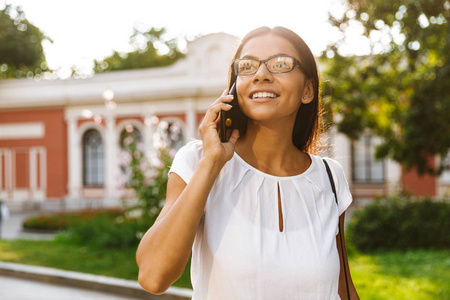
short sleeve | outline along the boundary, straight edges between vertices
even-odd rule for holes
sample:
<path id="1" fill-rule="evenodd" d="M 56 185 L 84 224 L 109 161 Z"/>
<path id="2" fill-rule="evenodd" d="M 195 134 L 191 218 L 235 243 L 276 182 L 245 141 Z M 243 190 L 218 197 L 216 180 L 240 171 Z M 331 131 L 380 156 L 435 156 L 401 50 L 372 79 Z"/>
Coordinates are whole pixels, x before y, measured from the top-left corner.
<path id="1" fill-rule="evenodd" d="M 352 196 L 350 192 L 349 186 L 347 181 L 342 167 L 339 162 L 333 159 L 326 158 L 331 170 L 335 184 L 337 196 L 338 203 L 339 215 L 346 211 L 349 206 L 353 201 Z"/>
<path id="2" fill-rule="evenodd" d="M 202 141 L 200 140 L 195 140 L 190 142 L 178 150 L 175 156 L 170 169 L 169 174 L 173 172 L 180 176 L 186 184 L 188 184 L 194 173 L 196 169 L 202 155 L 203 150 Z"/>

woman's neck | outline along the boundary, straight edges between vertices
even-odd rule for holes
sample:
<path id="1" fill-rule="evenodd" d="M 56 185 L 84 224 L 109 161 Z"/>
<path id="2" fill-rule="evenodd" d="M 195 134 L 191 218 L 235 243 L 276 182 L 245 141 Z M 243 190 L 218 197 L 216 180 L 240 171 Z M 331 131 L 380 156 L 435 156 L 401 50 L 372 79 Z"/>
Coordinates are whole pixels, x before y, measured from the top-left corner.
<path id="1" fill-rule="evenodd" d="M 240 137 L 236 145 L 236 152 L 248 163 L 259 170 L 269 174 L 280 176 L 290 176 L 300 174 L 308 168 L 311 162 L 309 156 L 305 153 L 296 148 L 292 142 L 292 128 L 286 128 L 286 126 L 264 126 L 253 124 L 249 124 L 246 134 Z"/>

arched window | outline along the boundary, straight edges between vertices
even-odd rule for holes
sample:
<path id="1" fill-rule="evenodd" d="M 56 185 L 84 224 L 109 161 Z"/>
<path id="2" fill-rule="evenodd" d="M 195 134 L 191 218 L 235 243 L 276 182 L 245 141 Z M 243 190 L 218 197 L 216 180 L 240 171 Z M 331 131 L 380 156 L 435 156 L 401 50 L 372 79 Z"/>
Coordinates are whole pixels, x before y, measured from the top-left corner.
<path id="1" fill-rule="evenodd" d="M 104 186 L 104 147 L 101 135 L 98 131 L 94 129 L 90 129 L 84 133 L 83 138 L 83 186 Z"/>
<path id="2" fill-rule="evenodd" d="M 128 150 L 129 148 L 129 144 L 132 142 L 138 144 L 142 143 L 142 135 L 139 129 L 135 127 L 135 126 L 131 124 L 127 124 L 121 132 L 119 141 L 121 149 L 124 150 Z"/>
<path id="3" fill-rule="evenodd" d="M 129 165 L 128 165 L 131 161 L 131 155 L 130 150 L 130 146 L 133 142 L 135 148 L 136 147 L 142 151 L 142 135 L 139 129 L 135 127 L 135 126 L 131 124 L 127 124 L 124 128 L 120 133 L 119 143 L 121 151 L 125 156 L 121 155 L 122 159 L 120 159 L 120 167 L 122 174 L 126 177 L 124 184 L 127 185 L 131 184 L 131 169 Z"/>
<path id="4" fill-rule="evenodd" d="M 181 148 L 184 144 L 184 136 L 183 127 L 184 127 L 182 122 L 178 120 L 163 120 L 158 124 L 157 131 L 158 135 L 162 142 L 164 147 L 177 150 Z"/>

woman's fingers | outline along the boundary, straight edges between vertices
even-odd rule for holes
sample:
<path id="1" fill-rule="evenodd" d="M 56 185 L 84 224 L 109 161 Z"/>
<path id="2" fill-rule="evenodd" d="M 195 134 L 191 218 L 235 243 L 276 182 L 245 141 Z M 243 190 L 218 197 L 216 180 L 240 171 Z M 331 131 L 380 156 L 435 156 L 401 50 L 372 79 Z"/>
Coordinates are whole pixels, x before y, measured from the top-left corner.
<path id="1" fill-rule="evenodd" d="M 211 104 L 206 113 L 200 125 L 199 130 L 202 136 L 213 130 L 216 136 L 220 120 L 219 116 L 221 110 L 228 111 L 233 107 L 229 103 L 234 99 L 233 95 L 228 95 L 228 90 L 226 89 L 218 99 Z"/>
<path id="2" fill-rule="evenodd" d="M 218 118 L 220 111 L 223 110 L 227 111 L 231 109 L 233 107 L 229 104 L 225 103 L 222 102 L 214 105 L 209 108 L 206 114 L 202 123 L 204 125 L 211 122 L 215 122 Z"/>
<path id="3" fill-rule="evenodd" d="M 233 106 L 227 103 L 221 103 L 217 104 L 212 107 L 211 108 L 209 112 L 212 119 L 212 120 L 209 121 L 215 121 L 217 118 L 221 110 L 229 111 L 232 107 Z"/>
<path id="4" fill-rule="evenodd" d="M 234 96 L 232 95 L 224 95 L 226 96 L 222 96 L 219 98 L 214 102 L 210 105 L 210 108 L 215 106 L 221 103 L 227 103 L 231 102 L 234 98 Z"/>
<path id="5" fill-rule="evenodd" d="M 211 107 L 219 103 L 226 102 L 231 102 L 233 100 L 234 96 L 232 95 L 228 95 L 228 89 L 225 89 L 221 96 L 212 103 L 210 107 Z"/>
<path id="6" fill-rule="evenodd" d="M 228 110 L 232 107 L 228 103 L 232 101 L 235 97 L 232 95 L 228 95 L 227 92 L 229 90 L 225 90 L 221 96 L 213 103 L 212 103 L 207 112 L 205 116 L 205 120 L 206 119 L 211 122 L 216 120 L 221 109 L 222 110 Z M 207 119 L 206 116 L 210 117 Z"/>
<path id="7" fill-rule="evenodd" d="M 230 141 L 226 143 L 221 143 L 218 132 L 220 117 L 220 110 L 229 111 L 233 106 L 227 103 L 233 101 L 233 96 L 228 94 L 226 89 L 221 96 L 211 105 L 207 111 L 199 128 L 203 143 L 203 154 L 212 157 L 217 160 L 218 163 L 223 163 L 227 161 L 232 157 L 234 150 L 234 145 L 239 137 L 239 133 L 237 130 L 233 131 Z"/>

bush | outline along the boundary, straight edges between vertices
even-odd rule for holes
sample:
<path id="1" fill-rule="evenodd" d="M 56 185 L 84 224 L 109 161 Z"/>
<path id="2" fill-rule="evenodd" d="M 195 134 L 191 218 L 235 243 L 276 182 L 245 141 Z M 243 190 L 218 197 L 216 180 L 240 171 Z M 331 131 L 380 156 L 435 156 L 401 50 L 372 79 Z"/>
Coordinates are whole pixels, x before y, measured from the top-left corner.
<path id="1" fill-rule="evenodd" d="M 155 220 L 145 220 L 141 218 L 135 218 L 127 217 L 127 213 L 120 209 L 108 209 L 94 210 L 90 209 L 81 211 L 61 212 L 50 214 L 40 215 L 26 219 L 22 227 L 34 230 L 45 230 L 62 231 L 56 239 L 70 243 L 89 245 L 101 248 L 115 248 L 124 249 L 137 246 L 142 236 Z"/>
<path id="2" fill-rule="evenodd" d="M 366 206 L 361 210 L 354 213 L 348 225 L 347 233 L 349 242 L 353 244 L 360 250 L 393 249 L 405 249 L 450 248 L 450 236 L 447 229 L 450 228 L 450 203 L 444 200 L 434 201 L 429 198 L 414 200 L 408 198 L 394 197 L 390 198 L 378 199 Z"/>
<path id="3" fill-rule="evenodd" d="M 167 184 L 169 172 L 169 166 L 172 164 L 173 158 L 169 149 L 165 147 L 160 147 L 156 153 L 153 153 L 150 158 L 145 155 L 145 146 L 137 140 L 136 131 L 127 132 L 125 131 L 123 137 L 124 145 L 124 149 L 120 154 L 120 164 L 124 173 L 122 188 L 125 189 L 130 188 L 134 190 L 137 201 L 136 205 L 127 209 L 131 210 L 138 211 L 142 219 L 148 221 L 155 220 L 162 209 L 166 195 Z M 167 141 L 160 144 L 171 145 Z"/>
<path id="4" fill-rule="evenodd" d="M 85 220 L 72 225 L 69 228 L 63 236 L 75 243 L 84 244 L 88 244 L 100 248 L 115 248 L 124 249 L 137 246 L 142 236 L 150 226 L 141 219 L 127 219 L 122 216 L 114 218 L 105 215 L 103 216 L 99 216 L 91 220 Z"/>
<path id="5" fill-rule="evenodd" d="M 107 216 L 116 217 L 122 215 L 123 211 L 120 209 L 86 209 L 86 210 L 63 212 L 59 212 L 50 214 L 44 214 L 27 218 L 22 225 L 24 229 L 35 230 L 39 230 L 60 231 L 68 229 L 72 225 L 83 221 L 84 220 L 91 220 L 99 216 Z"/>

